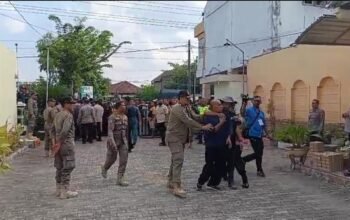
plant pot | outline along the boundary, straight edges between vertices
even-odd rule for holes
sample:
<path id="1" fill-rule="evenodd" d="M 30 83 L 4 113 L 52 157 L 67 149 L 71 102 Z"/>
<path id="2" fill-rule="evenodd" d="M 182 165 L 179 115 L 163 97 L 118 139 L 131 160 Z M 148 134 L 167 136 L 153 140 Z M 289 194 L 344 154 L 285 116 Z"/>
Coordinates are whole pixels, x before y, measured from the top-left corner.
<path id="1" fill-rule="evenodd" d="M 293 146 L 291 143 L 281 142 L 283 141 L 278 141 L 277 143 L 277 147 L 280 149 L 285 149 L 289 148 Z"/>
<path id="2" fill-rule="evenodd" d="M 309 148 L 307 147 L 299 147 L 301 148 L 295 147 L 289 147 L 286 149 L 288 152 L 288 156 L 291 157 L 302 157 L 306 156 L 306 155 L 308 152 Z"/>

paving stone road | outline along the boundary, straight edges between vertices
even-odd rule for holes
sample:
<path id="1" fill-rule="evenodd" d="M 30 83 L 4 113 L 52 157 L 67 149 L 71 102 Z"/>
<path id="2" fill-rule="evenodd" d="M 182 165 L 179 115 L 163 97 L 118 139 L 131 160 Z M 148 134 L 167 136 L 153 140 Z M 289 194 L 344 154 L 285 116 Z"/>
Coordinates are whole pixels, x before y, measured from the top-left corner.
<path id="1" fill-rule="evenodd" d="M 97 219 L 191 219 L 258 219 L 323 219 L 327 220 L 340 219 L 350 219 L 350 189 L 326 183 L 312 177 L 306 176 L 300 173 L 289 171 L 287 159 L 282 158 L 280 150 L 266 147 L 263 166 L 268 177 L 264 178 L 256 177 L 255 166 L 254 162 L 246 165 L 251 188 L 247 189 L 230 190 L 226 187 L 223 191 L 218 192 L 207 189 L 203 192 L 196 191 L 196 182 L 202 168 L 204 160 L 204 146 L 195 145 L 193 149 L 186 150 L 186 155 L 183 176 L 184 184 L 188 194 L 188 199 L 179 199 L 170 194 L 165 187 L 170 155 L 167 147 L 158 147 L 158 140 L 150 139 L 141 139 L 135 151 L 129 155 L 129 163 L 127 169 L 127 177 L 131 185 L 125 189 L 115 185 L 117 168 L 113 166 L 110 171 L 108 179 L 102 179 L 100 175 L 100 166 L 103 162 L 106 150 L 105 143 L 98 143 L 91 145 L 85 145 L 77 144 L 76 151 L 77 165 L 72 178 L 72 187 L 78 190 L 80 194 L 78 198 L 66 200 L 58 200 L 52 195 L 55 189 L 53 159 L 44 158 L 42 148 L 28 150 L 13 161 L 13 170 L 0 176 L 0 219 L 7 220 L 26 219 L 30 220 L 49 219 Z M 240 183 L 240 177 L 235 173 L 236 184 Z M 251 151 L 245 150 L 244 154 Z"/>

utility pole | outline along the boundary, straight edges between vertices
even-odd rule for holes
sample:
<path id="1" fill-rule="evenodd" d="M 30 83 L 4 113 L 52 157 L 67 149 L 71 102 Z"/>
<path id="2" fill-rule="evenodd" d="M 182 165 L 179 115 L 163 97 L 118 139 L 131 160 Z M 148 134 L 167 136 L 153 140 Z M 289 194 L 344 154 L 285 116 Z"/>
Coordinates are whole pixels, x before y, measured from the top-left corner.
<path id="1" fill-rule="evenodd" d="M 195 102 L 196 87 L 196 74 L 198 62 L 197 64 L 198 60 L 198 57 L 195 61 L 196 65 L 194 70 L 192 71 L 194 72 L 193 77 L 193 99 Z"/>
<path id="2" fill-rule="evenodd" d="M 20 86 L 18 85 L 19 83 L 19 72 L 18 68 L 19 70 L 18 65 L 18 45 L 19 44 L 15 43 L 16 53 L 16 74 L 15 78 L 17 79 L 17 86 Z"/>
<path id="3" fill-rule="evenodd" d="M 46 107 L 47 105 L 48 100 L 48 96 L 49 80 L 49 47 L 47 47 L 47 72 L 46 70 L 47 75 L 46 90 Z"/>
<path id="4" fill-rule="evenodd" d="M 189 39 L 188 42 L 188 76 L 187 89 L 190 93 L 191 90 L 191 43 Z"/>

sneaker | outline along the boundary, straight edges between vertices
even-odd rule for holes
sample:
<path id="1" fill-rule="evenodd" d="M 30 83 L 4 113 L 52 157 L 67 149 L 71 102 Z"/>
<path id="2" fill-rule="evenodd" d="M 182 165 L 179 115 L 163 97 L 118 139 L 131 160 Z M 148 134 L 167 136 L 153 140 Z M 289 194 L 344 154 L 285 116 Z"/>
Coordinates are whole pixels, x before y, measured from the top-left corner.
<path id="1" fill-rule="evenodd" d="M 266 177 L 265 173 L 262 171 L 258 171 L 257 174 L 257 176 L 262 177 Z"/>
<path id="2" fill-rule="evenodd" d="M 101 169 L 101 173 L 102 177 L 106 179 L 107 177 L 107 171 L 102 164 Z"/>
<path id="3" fill-rule="evenodd" d="M 202 191 L 202 184 L 201 186 L 198 182 L 197 184 L 197 191 Z"/>
<path id="4" fill-rule="evenodd" d="M 172 192 L 174 195 L 180 198 L 186 198 L 186 192 L 181 188 L 183 187 L 180 187 L 177 183 L 176 185 L 175 183 L 174 188 Z"/>
<path id="5" fill-rule="evenodd" d="M 243 185 L 242 183 L 242 188 L 244 188 L 248 189 L 249 188 L 249 184 L 248 183 L 244 183 Z"/>

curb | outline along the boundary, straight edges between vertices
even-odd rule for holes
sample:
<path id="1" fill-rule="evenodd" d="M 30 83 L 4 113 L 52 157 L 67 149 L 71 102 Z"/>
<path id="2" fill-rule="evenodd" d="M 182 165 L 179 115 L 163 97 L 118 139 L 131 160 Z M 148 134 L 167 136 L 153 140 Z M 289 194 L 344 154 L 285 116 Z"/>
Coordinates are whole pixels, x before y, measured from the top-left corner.
<path id="1" fill-rule="evenodd" d="M 27 146 L 25 146 L 17 150 L 7 157 L 6 158 L 7 161 L 11 161 L 16 157 L 23 153 L 30 147 Z"/>

